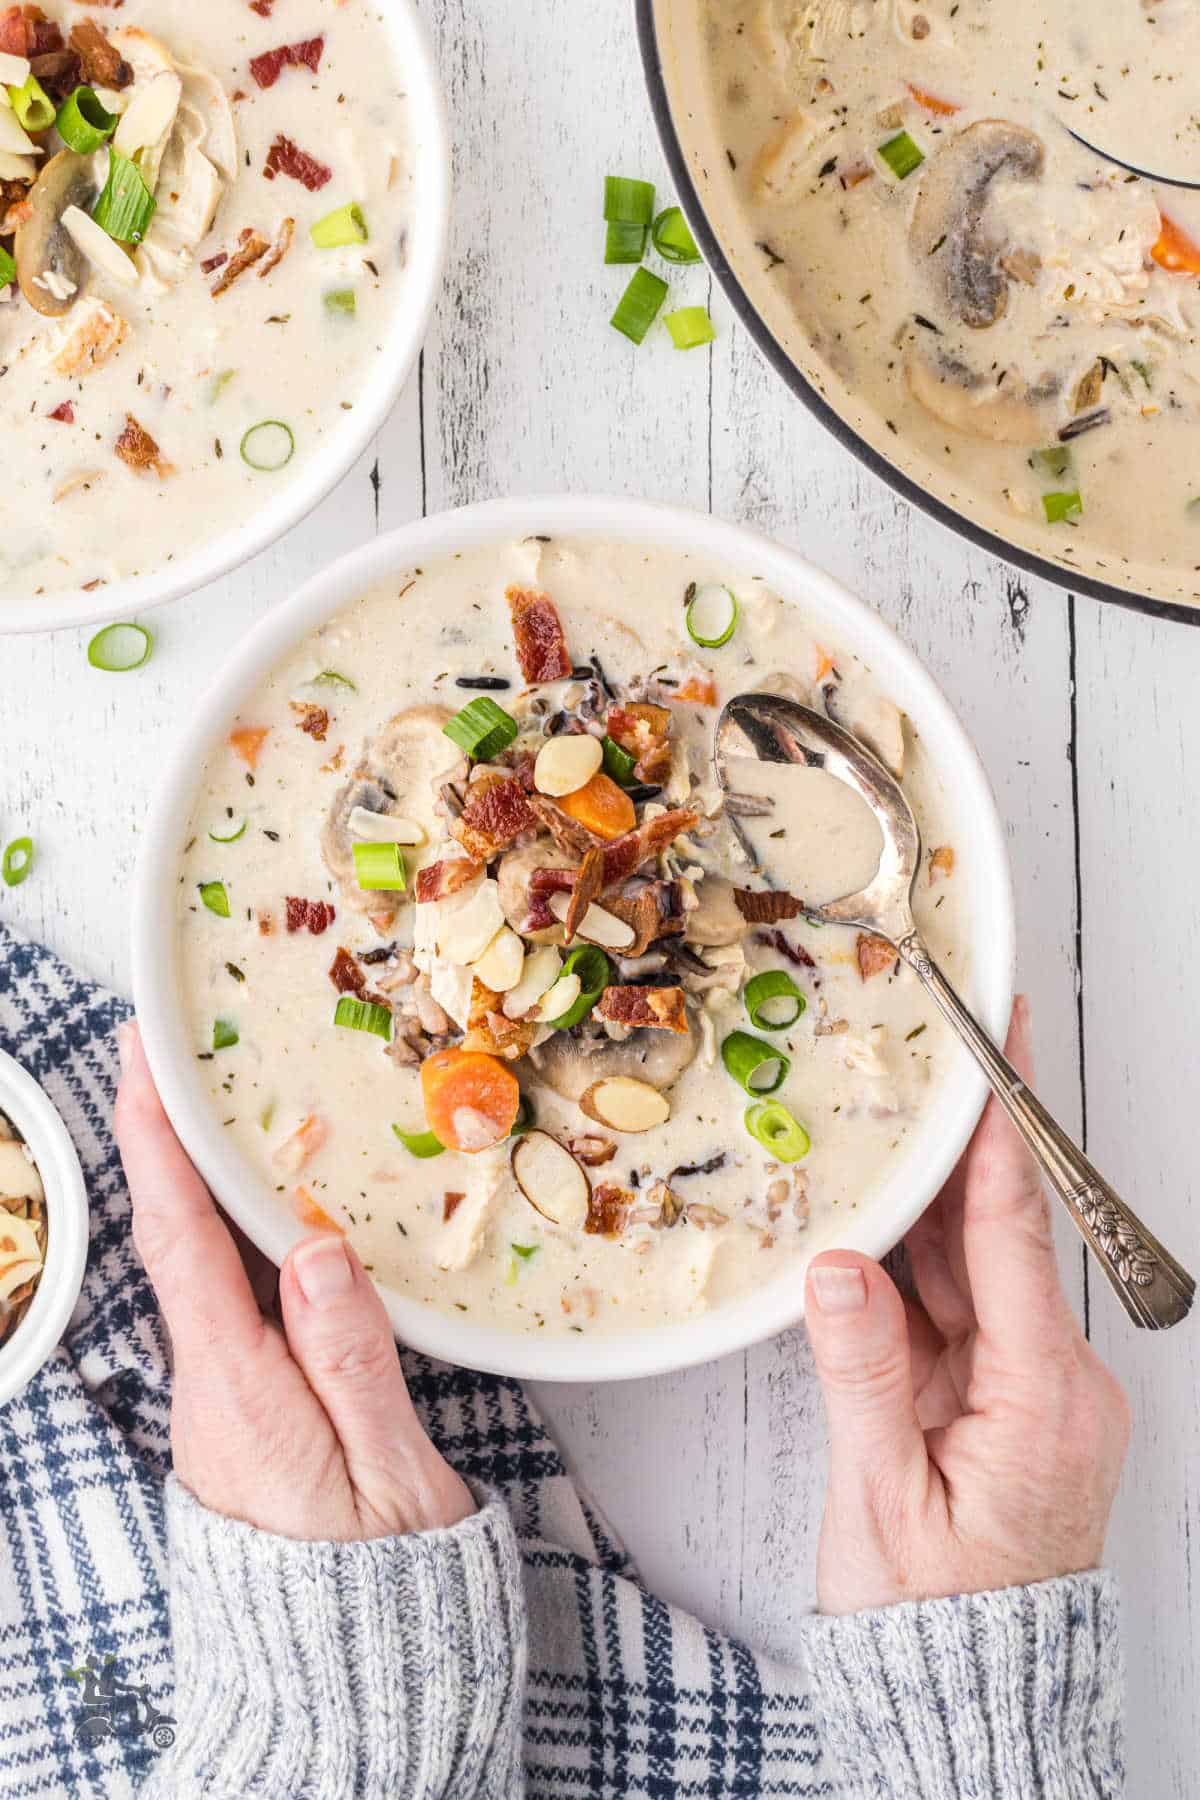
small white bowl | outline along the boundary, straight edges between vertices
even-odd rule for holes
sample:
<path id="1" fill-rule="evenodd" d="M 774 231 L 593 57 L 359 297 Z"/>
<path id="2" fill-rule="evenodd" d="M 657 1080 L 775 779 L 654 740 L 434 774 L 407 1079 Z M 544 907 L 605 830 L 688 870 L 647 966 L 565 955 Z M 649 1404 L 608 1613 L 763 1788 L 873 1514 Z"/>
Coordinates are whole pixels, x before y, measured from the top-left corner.
<path id="1" fill-rule="evenodd" d="M 160 569 L 88 592 L 78 589 L 45 596 L 0 594 L 0 636 L 98 624 L 135 616 L 190 593 L 244 565 L 304 519 L 349 471 L 385 423 L 416 362 L 442 282 L 452 205 L 450 147 L 442 89 L 428 33 L 411 0 L 380 0 L 402 69 L 414 148 L 417 205 L 407 247 L 407 265 L 389 331 L 356 404 L 299 472 L 243 525 L 204 542 Z"/>
<path id="2" fill-rule="evenodd" d="M 198 770 L 264 676 L 302 639 L 380 581 L 428 560 L 489 543 L 506 543 L 541 533 L 623 540 L 718 558 L 733 568 L 752 569 L 777 592 L 799 604 L 815 632 L 862 655 L 883 690 L 908 714 L 944 784 L 948 825 L 970 901 L 967 999 L 996 1038 L 1006 1032 L 1013 992 L 1014 920 L 1007 850 L 989 783 L 967 735 L 930 675 L 879 616 L 832 579 L 754 531 L 686 510 L 615 498 L 558 498 L 501 500 L 426 519 L 376 541 L 336 563 L 267 615 L 243 640 L 189 716 L 144 830 L 133 916 L 134 985 L 143 1038 L 159 1091 L 181 1139 L 220 1202 L 259 1247 L 278 1263 L 304 1234 L 271 1189 L 236 1153 L 201 1090 L 181 999 L 177 894 L 181 828 L 191 814 Z M 382 1288 L 397 1335 L 413 1347 L 450 1362 L 533 1380 L 604 1381 L 659 1373 L 713 1359 L 784 1330 L 803 1315 L 803 1269 L 795 1266 L 751 1293 L 698 1318 L 638 1332 L 549 1340 L 475 1324 Z M 867 1204 L 851 1216 L 813 1226 L 810 1254 L 837 1244 L 881 1256 L 909 1230 L 949 1175 L 980 1115 L 986 1092 L 983 1078 L 964 1050 L 901 1159 Z"/>
<path id="3" fill-rule="evenodd" d="M 28 1145 L 45 1189 L 47 1236 L 45 1265 L 27 1313 L 0 1349 L 0 1406 L 17 1396 L 50 1357 L 64 1334 L 80 1294 L 86 1262 L 89 1237 L 88 1199 L 79 1160 L 67 1127 L 44 1091 L 19 1063 L 0 1050 L 0 1109 Z"/>

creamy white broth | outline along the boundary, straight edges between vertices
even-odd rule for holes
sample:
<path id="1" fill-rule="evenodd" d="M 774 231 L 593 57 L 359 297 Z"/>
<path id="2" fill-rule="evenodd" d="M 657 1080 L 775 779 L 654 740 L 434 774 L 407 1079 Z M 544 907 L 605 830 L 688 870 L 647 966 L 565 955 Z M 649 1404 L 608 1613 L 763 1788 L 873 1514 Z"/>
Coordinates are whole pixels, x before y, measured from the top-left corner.
<path id="1" fill-rule="evenodd" d="M 840 714 L 850 722 L 870 716 L 879 696 L 870 671 L 839 645 L 818 645 L 801 615 L 747 571 L 624 544 L 568 539 L 471 550 L 378 588 L 299 646 L 240 710 L 236 730 L 265 731 L 253 776 L 230 744 L 216 745 L 200 772 L 192 820 L 181 823 L 180 921 L 182 982 L 201 1084 L 250 1170 L 276 1192 L 281 1208 L 307 1210 L 301 1188 L 350 1237 L 377 1279 L 418 1300 L 517 1330 L 605 1332 L 684 1319 L 773 1277 L 803 1252 L 809 1224 L 867 1204 L 929 1105 L 951 1049 L 946 1030 L 907 971 L 860 975 L 856 934 L 790 921 L 776 928 L 807 966 L 792 964 L 752 929 L 737 946 L 694 951 L 736 991 L 756 969 L 786 968 L 807 998 L 807 1011 L 787 1032 L 763 1034 L 793 1060 L 778 1096 L 810 1132 L 811 1151 L 792 1167 L 779 1166 L 742 1126 L 749 1099 L 721 1067 L 717 1046 L 731 1031 L 752 1029 L 738 991 L 688 994 L 698 1054 L 669 1091 L 670 1121 L 641 1135 L 621 1134 L 597 1124 L 539 1075 L 537 1051 L 513 1065 L 541 1129 L 564 1141 L 595 1135 L 617 1143 L 615 1159 L 588 1175 L 631 1191 L 639 1207 L 663 1179 L 688 1210 L 672 1229 L 632 1220 L 617 1238 L 552 1225 L 531 1208 L 510 1175 L 511 1145 L 417 1161 L 390 1129 L 418 1132 L 425 1124 L 418 1067 L 398 1065 L 380 1038 L 332 1026 L 337 995 L 328 974 L 339 946 L 359 955 L 397 945 L 390 962 L 368 962 L 369 989 L 402 1008 L 411 989 L 388 987 L 389 975 L 420 933 L 412 893 L 415 872 L 446 854 L 444 819 L 409 860 L 409 893 L 380 933 L 324 862 L 321 839 L 362 753 L 399 714 L 434 703 L 455 710 L 473 696 L 454 685 L 459 676 L 510 678 L 493 697 L 522 721 L 521 747 L 588 684 L 571 680 L 527 691 L 517 673 L 505 590 L 511 582 L 544 590 L 556 605 L 575 664 L 598 655 L 610 686 L 626 697 L 654 670 L 669 681 L 711 671 L 720 699 L 763 682 L 823 704 L 817 673 L 833 661 Z M 708 817 L 671 854 L 700 893 L 723 874 L 752 885 L 735 852 L 708 763 L 715 707 L 676 702 L 670 706 L 677 748 L 667 791 L 692 794 Z M 966 979 L 963 878 L 943 860 L 921 871 L 918 920 L 954 978 Z M 742 602 L 738 632 L 723 650 L 698 651 L 685 634 L 683 597 L 691 582 L 723 581 Z M 940 780 L 906 727 L 904 782 L 931 847 L 949 850 Z M 812 828 L 823 816 L 815 801 L 794 800 L 752 826 L 788 830 L 817 881 Z M 857 869 L 875 824 L 834 809 L 840 865 Z M 336 917 L 319 936 L 283 928 L 287 895 L 333 906 Z M 324 1121 L 325 1139 L 299 1170 L 289 1165 L 296 1132 L 313 1115 Z M 231 916 L 218 918 L 200 902 L 200 883 L 224 882 Z M 299 729 L 313 704 L 330 714 L 323 742 Z M 237 1029 L 237 1045 L 213 1051 L 216 1018 Z M 209 836 L 233 834 L 244 817 L 245 834 L 223 846 Z M 465 1195 L 447 1223 L 444 1195 Z M 330 670 L 355 684 L 313 683 Z M 675 1173 L 723 1158 L 709 1173 Z M 396 1014 L 393 1036 L 412 1025 Z"/>
<path id="2" fill-rule="evenodd" d="M 135 258 L 141 279 L 130 288 L 86 260 L 80 295 L 62 320 L 40 316 L 14 287 L 0 310 L 0 390 L 6 422 L 6 498 L 0 535 L 0 592 L 48 594 L 152 572 L 207 540 L 244 524 L 304 468 L 360 400 L 404 289 L 405 239 L 417 206 L 404 81 L 384 13 L 366 0 L 320 0 L 306 9 L 280 8 L 264 20 L 242 0 L 129 0 L 116 12 L 48 4 L 45 10 L 68 32 L 75 21 L 94 17 L 125 55 L 143 32 L 163 47 L 172 65 L 200 72 L 196 92 L 188 81 L 171 142 L 179 154 L 201 108 L 186 105 L 209 92 L 208 135 L 186 151 L 206 158 L 219 174 L 219 198 L 208 230 L 203 168 L 191 161 L 182 193 L 185 229 L 177 231 L 165 186 L 150 234 Z M 250 468 L 239 452 L 246 433 L 262 421 L 281 421 L 294 434 L 294 456 L 272 473 Z M 264 179 L 268 153 L 281 133 L 333 172 L 316 192 L 284 173 Z M 274 85 L 263 90 L 250 73 L 251 58 L 316 36 L 324 39 L 318 69 L 285 66 Z M 255 231 L 273 247 L 286 242 L 289 218 L 295 229 L 282 260 L 260 279 L 271 252 L 213 297 L 230 264 L 204 269 L 215 257 L 235 258 L 244 232 Z M 319 250 L 309 236 L 313 223 L 353 200 L 363 208 L 368 241 Z M 128 467 L 115 453 L 129 414 L 150 435 L 170 473 Z M 138 80 L 111 102 L 127 106 L 155 72 L 142 44 Z M 326 307 L 330 293 L 354 292 L 355 315 Z M 237 146 L 231 158 L 220 94 L 228 99 Z M 49 155 L 59 144 L 53 131 L 42 140 Z M 124 339 L 110 355 L 104 351 L 123 327 Z M 94 164 L 102 184 L 105 153 Z M 74 419 L 50 418 L 66 406 Z M 87 354 L 94 337 L 100 361 Z"/>

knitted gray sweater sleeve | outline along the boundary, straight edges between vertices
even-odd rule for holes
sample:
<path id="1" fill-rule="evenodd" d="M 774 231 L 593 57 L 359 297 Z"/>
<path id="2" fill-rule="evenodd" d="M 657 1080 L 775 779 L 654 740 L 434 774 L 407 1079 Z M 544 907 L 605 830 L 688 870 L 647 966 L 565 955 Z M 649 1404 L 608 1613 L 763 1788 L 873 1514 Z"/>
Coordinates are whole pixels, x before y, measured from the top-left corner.
<path id="1" fill-rule="evenodd" d="M 904 1605 L 841 1617 L 818 1616 L 806 1622 L 805 1639 L 824 1748 L 840 1792 L 859 1800 L 1113 1800 L 1124 1792 L 1122 1702 L 1124 1683 L 1116 1582 L 1107 1571 L 1095 1571 L 1016 1589 Z"/>
<path id="2" fill-rule="evenodd" d="M 176 1679 L 176 1741 L 140 1793 L 147 1800 L 326 1800 L 333 1795 L 404 1796 L 404 1800 L 512 1800 L 521 1795 L 520 1741 L 525 1672 L 525 1625 L 520 1556 L 506 1509 L 495 1500 L 454 1529 L 355 1543 L 303 1543 L 271 1535 L 210 1512 L 173 1478 L 167 1483 L 171 1617 Z"/>

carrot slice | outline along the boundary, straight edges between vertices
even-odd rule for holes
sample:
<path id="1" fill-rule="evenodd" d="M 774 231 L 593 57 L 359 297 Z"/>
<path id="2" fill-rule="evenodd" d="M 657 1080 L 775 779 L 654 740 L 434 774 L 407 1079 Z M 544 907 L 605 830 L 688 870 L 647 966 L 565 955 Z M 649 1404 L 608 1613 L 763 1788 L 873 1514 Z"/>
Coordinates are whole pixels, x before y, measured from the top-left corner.
<path id="1" fill-rule="evenodd" d="M 323 1146 L 327 1139 L 329 1131 L 327 1121 L 318 1114 L 308 1116 L 293 1134 L 277 1147 L 272 1158 L 275 1164 L 289 1173 L 298 1173 Z"/>
<path id="2" fill-rule="evenodd" d="M 717 705 L 718 696 L 715 679 L 710 675 L 690 675 L 673 693 L 673 699 L 678 702 L 692 702 L 704 705 Z"/>
<path id="3" fill-rule="evenodd" d="M 293 1209 L 298 1220 L 304 1225 L 312 1229 L 344 1236 L 343 1230 L 317 1203 L 309 1190 L 301 1185 L 292 1192 Z"/>
<path id="4" fill-rule="evenodd" d="M 270 728 L 243 728 L 235 729 L 229 736 L 229 744 L 237 755 L 253 770 L 257 767 L 258 758 L 264 743 L 269 734 Z"/>
<path id="5" fill-rule="evenodd" d="M 592 777 L 583 787 L 559 799 L 558 805 L 569 817 L 606 840 L 614 840 L 636 827 L 636 813 L 634 805 L 628 794 L 602 770 Z"/>
<path id="6" fill-rule="evenodd" d="M 814 677 L 814 682 L 819 685 L 829 675 L 835 672 L 835 663 L 829 652 L 820 645 L 816 645 L 816 667 Z"/>
<path id="7" fill-rule="evenodd" d="M 911 83 L 907 83 L 908 90 L 914 101 L 925 110 L 938 116 L 951 116 L 961 109 L 959 104 L 943 100 L 929 92 L 918 87 Z"/>
<path id="8" fill-rule="evenodd" d="M 421 1064 L 421 1081 L 427 1121 L 433 1134 L 448 1148 L 474 1154 L 498 1144 L 510 1135 L 520 1107 L 520 1089 L 516 1076 L 497 1058 L 484 1052 L 470 1052 L 450 1047 L 431 1056 Z"/>
<path id="9" fill-rule="evenodd" d="M 1155 262 L 1168 271 L 1200 274 L 1200 246 L 1177 224 L 1163 213 L 1160 220 L 1160 233 L 1151 250 L 1151 255 Z"/>

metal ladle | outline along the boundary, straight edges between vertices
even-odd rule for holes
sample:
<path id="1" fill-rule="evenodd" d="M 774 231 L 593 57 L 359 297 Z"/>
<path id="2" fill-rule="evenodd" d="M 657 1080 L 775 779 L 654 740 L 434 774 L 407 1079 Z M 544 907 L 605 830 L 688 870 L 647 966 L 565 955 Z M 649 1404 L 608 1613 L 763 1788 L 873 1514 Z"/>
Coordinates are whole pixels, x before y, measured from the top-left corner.
<path id="1" fill-rule="evenodd" d="M 877 871 L 867 888 L 823 906 L 805 907 L 805 916 L 818 924 L 854 927 L 887 940 L 917 976 L 980 1065 L 1002 1107 L 1027 1143 L 1134 1323 L 1148 1329 L 1168 1329 L 1189 1314 L 1196 1283 L 1139 1220 L 1040 1103 L 967 1008 L 921 942 L 912 911 L 912 894 L 921 863 L 921 836 L 905 793 L 883 764 L 851 734 L 826 717 L 792 700 L 769 694 L 745 694 L 730 701 L 718 720 L 713 759 L 718 784 L 731 793 L 728 763 L 738 756 L 823 770 L 847 784 L 869 805 L 882 831 L 883 847 Z M 736 814 L 728 813 L 730 824 L 756 869 L 760 861 Z"/>

